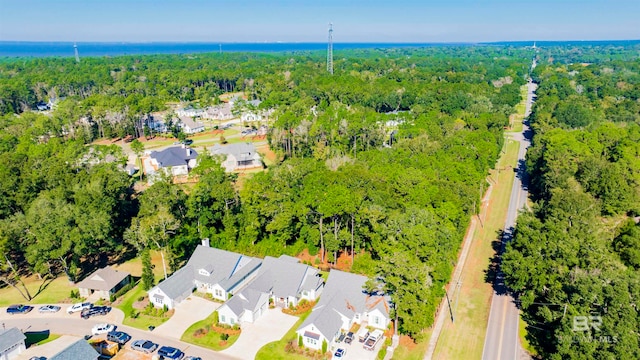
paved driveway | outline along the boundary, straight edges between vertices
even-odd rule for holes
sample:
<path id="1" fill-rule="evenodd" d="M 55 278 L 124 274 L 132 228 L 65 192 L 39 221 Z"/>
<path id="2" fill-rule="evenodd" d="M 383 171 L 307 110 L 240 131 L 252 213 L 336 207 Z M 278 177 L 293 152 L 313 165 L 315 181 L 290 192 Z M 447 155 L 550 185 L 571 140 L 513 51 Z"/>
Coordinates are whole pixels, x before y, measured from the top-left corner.
<path id="1" fill-rule="evenodd" d="M 241 359 L 254 359 L 259 349 L 268 343 L 280 340 L 298 320 L 298 317 L 293 316 L 282 313 L 281 309 L 276 308 L 274 309 L 268 309 L 264 315 L 257 319 L 255 323 L 243 323 L 241 335 L 235 343 L 229 348 L 220 352 Z"/>
<path id="2" fill-rule="evenodd" d="M 32 346 L 19 355 L 15 360 L 26 360 L 32 357 L 37 356 L 43 356 L 49 358 L 56 354 L 77 341 L 81 337 L 66 335 L 64 335 L 59 338 L 50 342 L 37 346 Z"/>
<path id="3" fill-rule="evenodd" d="M 379 351 L 384 345 L 385 338 L 380 339 L 372 352 L 363 348 L 363 343 L 359 342 L 356 337 L 351 344 L 341 343 L 333 349 L 334 353 L 338 348 L 343 348 L 346 350 L 346 354 L 344 357 L 345 360 L 375 360 Z"/>
<path id="4" fill-rule="evenodd" d="M 185 331 L 193 324 L 208 317 L 210 315 L 222 304 L 210 301 L 197 296 L 191 295 L 176 306 L 174 315 L 167 321 L 153 330 L 154 334 L 171 338 L 180 339 Z"/>

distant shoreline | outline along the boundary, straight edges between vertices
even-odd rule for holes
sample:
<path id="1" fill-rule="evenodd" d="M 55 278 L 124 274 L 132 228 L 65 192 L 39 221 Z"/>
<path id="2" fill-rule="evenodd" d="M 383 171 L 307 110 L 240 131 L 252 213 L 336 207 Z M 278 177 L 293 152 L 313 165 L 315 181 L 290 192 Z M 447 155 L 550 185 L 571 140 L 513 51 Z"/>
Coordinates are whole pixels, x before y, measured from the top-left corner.
<path id="1" fill-rule="evenodd" d="M 126 55 L 179 54 L 213 53 L 220 52 L 220 45 L 223 52 L 243 52 L 270 53 L 326 50 L 326 43 L 316 42 L 299 42 L 295 43 L 275 42 L 240 42 L 218 43 L 194 42 L 77 42 L 78 49 L 81 57 L 121 56 Z M 56 42 L 0 41 L 0 57 L 74 57 L 73 42 Z M 531 46 L 534 41 L 506 41 L 504 42 L 462 42 L 400 43 L 367 43 L 363 42 L 353 43 L 334 43 L 334 50 L 389 48 L 456 46 Z M 640 44 L 640 40 L 609 40 L 573 41 L 536 41 L 537 47 L 571 45 L 597 46 L 608 45 L 628 45 Z"/>

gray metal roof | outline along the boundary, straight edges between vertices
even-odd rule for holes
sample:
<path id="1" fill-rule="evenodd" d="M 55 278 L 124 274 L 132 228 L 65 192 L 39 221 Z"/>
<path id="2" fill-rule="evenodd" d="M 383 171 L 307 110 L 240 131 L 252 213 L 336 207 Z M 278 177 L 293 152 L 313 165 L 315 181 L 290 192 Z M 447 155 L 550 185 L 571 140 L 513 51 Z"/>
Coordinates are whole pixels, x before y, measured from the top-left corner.
<path id="1" fill-rule="evenodd" d="M 307 265 L 297 262 L 293 262 L 291 257 L 287 257 L 275 258 L 269 256 L 265 257 L 259 270 L 256 280 L 249 286 L 255 289 L 266 292 L 271 292 L 277 297 L 298 296 L 302 290 L 313 290 L 305 285 L 314 286 L 313 291 L 322 283 L 321 277 L 317 276 L 318 270 Z"/>
<path id="2" fill-rule="evenodd" d="M 3 353 L 10 348 L 19 343 L 23 343 L 26 337 L 18 328 L 14 327 L 4 330 L 0 330 L 0 353 Z"/>
<path id="3" fill-rule="evenodd" d="M 79 288 L 83 288 L 97 290 L 101 290 L 108 291 L 112 289 L 130 275 L 129 273 L 122 271 L 116 270 L 109 266 L 96 271 L 88 276 L 82 281 L 76 284 Z"/>
<path id="4" fill-rule="evenodd" d="M 189 160 L 196 159 L 198 155 L 196 151 L 192 149 L 187 147 L 176 146 L 174 147 L 170 147 L 161 151 L 152 151 L 149 156 L 154 159 L 163 167 L 175 166 L 188 165 Z"/>
<path id="5" fill-rule="evenodd" d="M 268 295 L 260 291 L 249 288 L 247 288 L 236 294 L 230 299 L 225 303 L 233 312 L 235 314 L 240 317 L 244 311 L 255 312 L 260 306 L 264 301 L 267 301 Z"/>
<path id="6" fill-rule="evenodd" d="M 185 116 L 179 118 L 180 120 L 183 124 L 191 129 L 195 129 L 197 128 L 204 127 L 204 125 L 202 123 L 194 121 L 192 118 Z"/>
<path id="7" fill-rule="evenodd" d="M 311 313 L 298 329 L 313 323 L 326 338 L 331 339 L 339 330 L 342 324 L 341 315 L 351 319 L 356 313 L 361 313 L 368 312 L 376 308 L 380 309 L 384 314 L 389 315 L 388 297 L 380 295 L 371 296 L 363 290 L 363 286 L 367 280 L 367 277 L 337 270 L 331 270 L 329 275 L 320 300 Z"/>
<path id="8" fill-rule="evenodd" d="M 156 285 L 159 289 L 171 299 L 175 299 L 184 294 L 191 293 L 194 287 L 193 278 L 193 268 L 187 264 L 187 265 L 173 273 L 170 277 Z"/>
<path id="9" fill-rule="evenodd" d="M 185 266 L 177 271 L 167 279 L 156 285 L 170 298 L 174 299 L 187 292 L 191 292 L 194 286 L 194 280 L 209 284 L 219 284 L 226 291 L 230 290 L 238 283 L 258 268 L 261 264 L 261 260 L 235 253 L 205 246 L 198 245 Z M 211 274 L 208 276 L 199 273 L 202 268 Z"/>
<path id="10" fill-rule="evenodd" d="M 215 145 L 209 149 L 212 155 L 230 155 L 234 156 L 237 161 L 248 160 L 255 159 L 257 152 L 253 143 L 248 142 L 244 143 L 236 143 L 224 145 L 218 144 Z"/>
<path id="11" fill-rule="evenodd" d="M 48 359 L 50 360 L 95 360 L 99 358 L 99 354 L 85 339 L 80 339 L 60 352 L 53 356 Z"/>

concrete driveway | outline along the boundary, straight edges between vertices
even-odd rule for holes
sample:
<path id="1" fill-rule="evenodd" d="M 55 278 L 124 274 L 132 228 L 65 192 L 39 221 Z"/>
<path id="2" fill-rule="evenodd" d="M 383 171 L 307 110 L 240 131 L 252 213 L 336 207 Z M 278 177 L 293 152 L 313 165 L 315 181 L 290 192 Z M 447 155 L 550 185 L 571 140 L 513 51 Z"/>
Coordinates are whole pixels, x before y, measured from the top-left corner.
<path id="1" fill-rule="evenodd" d="M 26 360 L 32 358 L 30 357 L 39 356 L 49 358 L 56 354 L 77 341 L 81 337 L 66 335 L 64 335 L 59 338 L 50 342 L 37 346 L 32 346 L 16 357 L 16 360 Z"/>
<path id="2" fill-rule="evenodd" d="M 341 343 L 333 348 L 332 353 L 339 348 L 343 348 L 346 350 L 346 354 L 344 357 L 345 360 L 375 360 L 378 353 L 384 344 L 385 338 L 380 339 L 372 351 L 364 349 L 363 345 L 356 337 L 351 344 Z"/>
<path id="3" fill-rule="evenodd" d="M 241 325 L 242 331 L 240 336 L 236 342 L 227 349 L 220 352 L 241 359 L 254 359 L 259 349 L 268 343 L 280 340 L 298 320 L 298 317 L 293 316 L 282 313 L 281 309 L 276 308 L 274 309 L 268 309 L 264 315 L 257 319 L 255 323 L 244 323 Z"/>
<path id="4" fill-rule="evenodd" d="M 167 321 L 152 331 L 157 335 L 171 338 L 180 339 L 185 331 L 193 324 L 208 317 L 210 315 L 222 304 L 210 301 L 197 296 L 191 295 L 176 306 L 174 315 Z"/>

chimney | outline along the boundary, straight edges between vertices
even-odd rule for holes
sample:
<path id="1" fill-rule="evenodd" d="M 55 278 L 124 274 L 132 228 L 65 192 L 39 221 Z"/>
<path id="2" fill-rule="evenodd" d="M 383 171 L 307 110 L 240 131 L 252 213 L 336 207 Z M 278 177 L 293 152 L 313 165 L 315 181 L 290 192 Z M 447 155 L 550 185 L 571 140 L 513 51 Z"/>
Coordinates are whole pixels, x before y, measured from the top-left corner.
<path id="1" fill-rule="evenodd" d="M 210 242 L 209 238 L 205 238 L 203 239 L 202 240 L 202 246 L 206 247 L 210 247 Z"/>
<path id="2" fill-rule="evenodd" d="M 187 157 L 191 156 L 191 150 L 188 146 L 186 149 L 186 153 Z"/>

